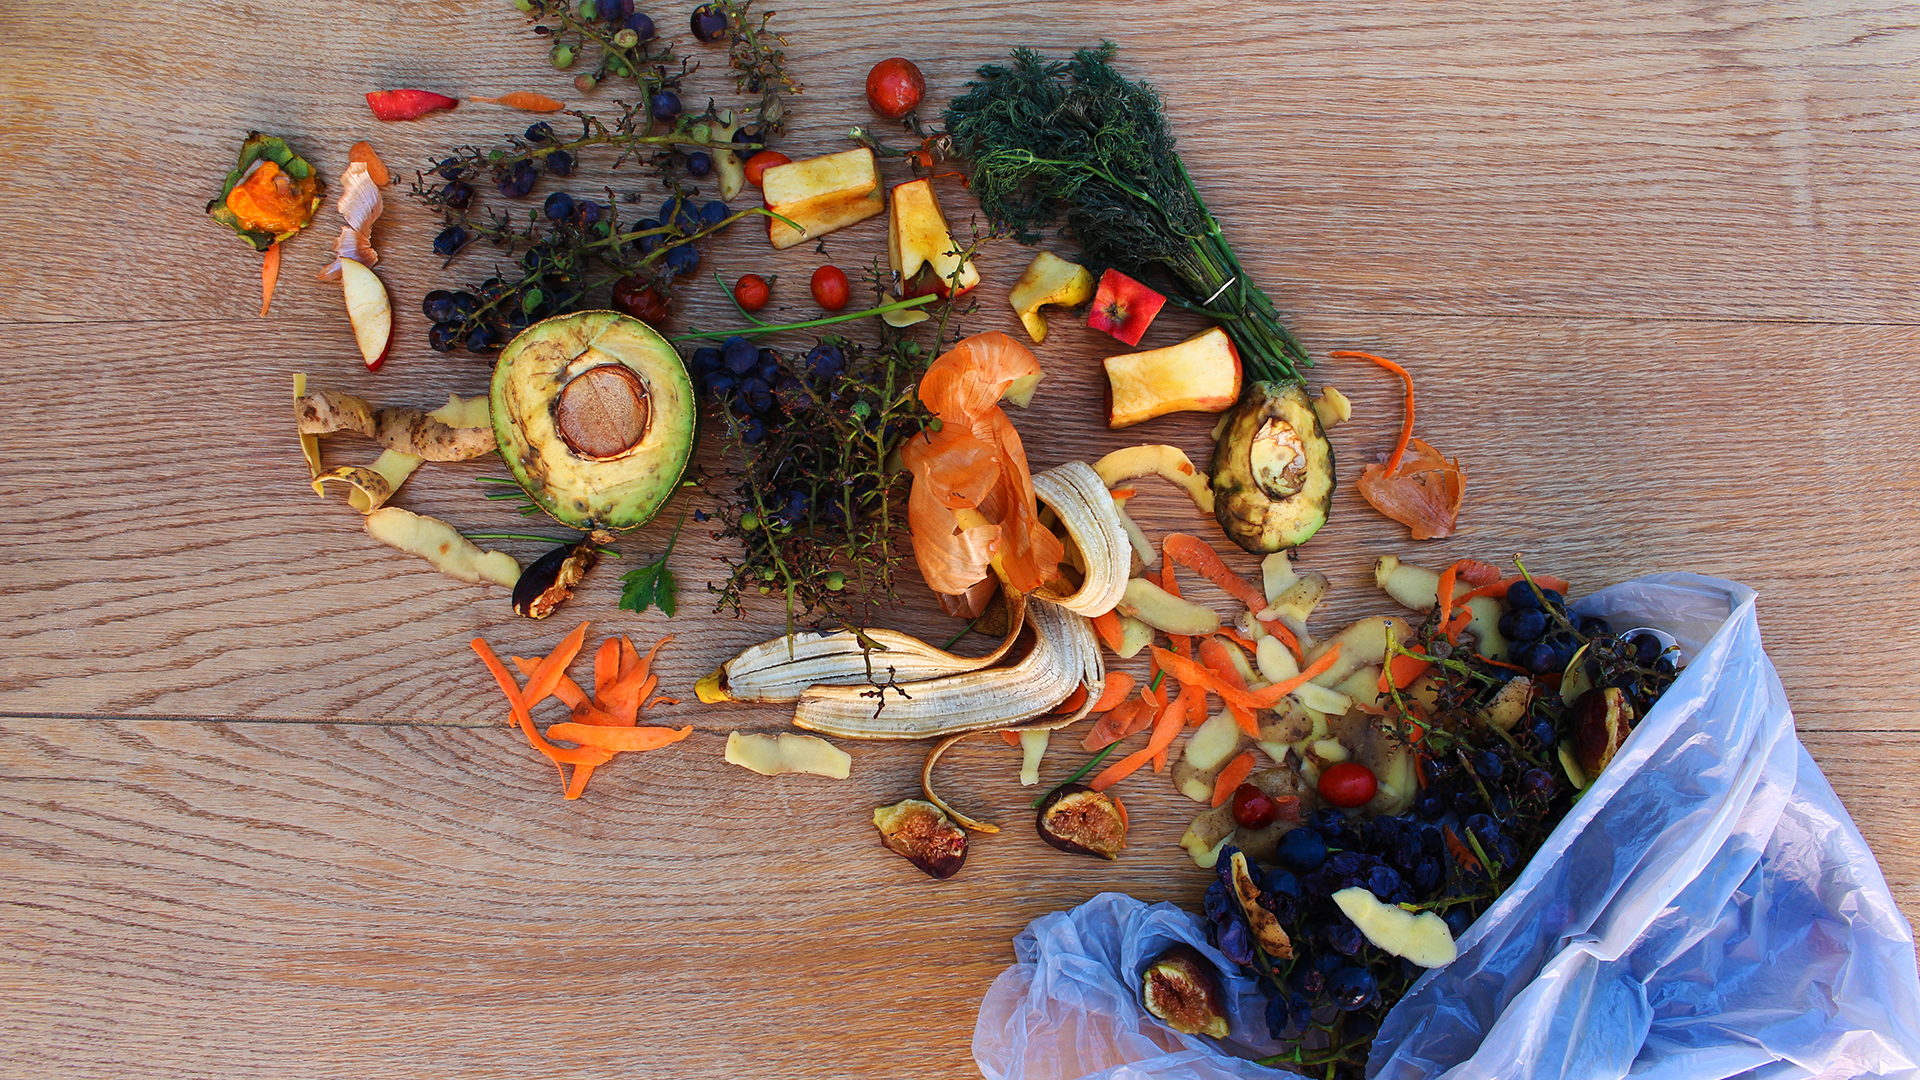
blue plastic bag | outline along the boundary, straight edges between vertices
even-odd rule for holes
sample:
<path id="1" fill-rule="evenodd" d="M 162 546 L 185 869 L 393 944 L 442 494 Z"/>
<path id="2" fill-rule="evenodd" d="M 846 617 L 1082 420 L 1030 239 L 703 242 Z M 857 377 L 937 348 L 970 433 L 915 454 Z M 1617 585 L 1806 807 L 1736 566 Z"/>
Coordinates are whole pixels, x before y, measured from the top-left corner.
<path id="1" fill-rule="evenodd" d="M 1370 1053 L 1369 1075 L 1384 1078 L 1761 1078 L 1878 1076 L 1920 1079 L 1920 988 L 1912 933 L 1858 831 L 1795 735 L 1785 694 L 1761 647 L 1752 591 L 1731 581 L 1665 573 L 1611 587 L 1574 605 L 1619 627 L 1656 626 L 1678 639 L 1687 668 L 1500 900 L 1459 940 L 1460 957 L 1423 977 L 1386 1019 Z M 1105 893 L 1078 908 L 1034 921 L 1015 941 L 1017 963 L 992 984 L 973 1038 L 975 1058 L 988 1080 L 1190 1078 L 1220 1080 L 1276 1075 L 1244 1059 L 1272 1052 L 1251 983 L 1232 976 L 1233 1036 L 1221 1043 L 1175 1033 L 1140 1010 L 1137 990 L 1144 966 L 1176 937 L 1199 947 L 1225 972 L 1232 970 L 1206 944 L 1198 916 Z"/>

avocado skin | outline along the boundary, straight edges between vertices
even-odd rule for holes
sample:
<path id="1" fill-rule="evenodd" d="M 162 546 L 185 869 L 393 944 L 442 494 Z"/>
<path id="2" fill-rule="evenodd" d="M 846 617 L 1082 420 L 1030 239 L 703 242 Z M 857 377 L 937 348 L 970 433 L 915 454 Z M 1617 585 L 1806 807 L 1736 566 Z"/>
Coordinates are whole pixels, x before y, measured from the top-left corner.
<path id="1" fill-rule="evenodd" d="M 1256 555 L 1296 547 L 1310 539 L 1327 521 L 1335 478 L 1334 453 L 1317 415 L 1301 386 L 1258 382 L 1250 385 L 1229 414 L 1215 449 L 1210 480 L 1215 499 L 1215 516 L 1226 534 L 1242 548 Z M 1296 493 L 1278 497 L 1263 488 L 1255 477 L 1252 453 L 1255 436 L 1269 419 L 1279 419 L 1293 428 L 1305 453 L 1304 481 Z"/>
<path id="2" fill-rule="evenodd" d="M 693 449 L 697 407 L 691 380 L 676 350 L 643 322 L 613 311 L 582 311 L 550 318 L 527 328 L 499 353 L 490 390 L 490 412 L 501 456 L 517 482 L 543 511 L 561 523 L 589 533 L 611 533 L 635 528 L 648 522 L 679 486 Z M 593 460 L 575 453 L 557 433 L 554 411 L 570 365 L 591 351 L 599 362 L 619 362 L 637 374 L 648 391 L 648 432 L 636 446 L 613 460 Z"/>

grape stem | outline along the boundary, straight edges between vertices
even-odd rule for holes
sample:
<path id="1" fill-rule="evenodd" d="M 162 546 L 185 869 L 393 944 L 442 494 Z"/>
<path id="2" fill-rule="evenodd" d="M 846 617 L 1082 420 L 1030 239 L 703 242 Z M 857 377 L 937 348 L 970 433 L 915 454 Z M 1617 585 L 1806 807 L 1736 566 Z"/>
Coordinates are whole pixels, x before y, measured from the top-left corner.
<path id="1" fill-rule="evenodd" d="M 704 340 L 720 340 L 736 336 L 748 337 L 790 330 L 801 330 L 847 322 L 867 317 L 926 305 L 939 300 L 935 294 L 928 294 L 873 307 L 862 311 L 785 324 L 757 323 L 749 327 L 710 331 L 697 331 L 669 338 L 673 343 Z"/>

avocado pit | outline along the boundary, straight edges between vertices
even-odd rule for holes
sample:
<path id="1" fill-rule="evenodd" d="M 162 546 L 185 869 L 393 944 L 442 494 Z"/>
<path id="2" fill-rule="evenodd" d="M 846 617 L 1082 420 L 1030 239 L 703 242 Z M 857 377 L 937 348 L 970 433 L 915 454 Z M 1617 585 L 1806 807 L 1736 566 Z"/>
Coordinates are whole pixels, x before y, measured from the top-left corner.
<path id="1" fill-rule="evenodd" d="M 591 460 L 612 460 L 643 442 L 650 422 L 651 400 L 646 386 L 635 372 L 620 364 L 607 364 L 589 368 L 568 381 L 554 400 L 554 421 L 556 432 L 574 453 Z"/>

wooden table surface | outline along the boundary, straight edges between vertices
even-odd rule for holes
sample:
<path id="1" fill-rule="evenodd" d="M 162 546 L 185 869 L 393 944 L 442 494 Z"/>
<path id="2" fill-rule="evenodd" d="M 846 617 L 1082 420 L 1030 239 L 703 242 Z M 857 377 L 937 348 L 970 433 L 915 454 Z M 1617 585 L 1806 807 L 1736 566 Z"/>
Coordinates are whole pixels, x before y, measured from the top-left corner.
<path id="1" fill-rule="evenodd" d="M 417 303 L 425 290 L 487 276 L 484 250 L 445 271 L 427 249 L 438 222 L 394 188 L 376 238 L 400 336 L 384 371 L 362 370 L 335 285 L 316 281 L 337 216 L 290 243 L 272 316 L 257 318 L 258 259 L 201 214 L 249 128 L 285 134 L 331 179 L 361 137 L 406 175 L 450 145 L 492 140 L 530 120 L 484 104 L 386 126 L 368 117 L 365 90 L 411 84 L 464 96 L 530 88 L 582 103 L 505 0 L 72 5 L 16 0 L 0 12 L 0 349 L 0 867 L 0 1077 L 507 1076 L 968 1076 L 975 1007 L 1026 921 L 1108 889 L 1193 904 L 1205 880 L 1175 845 L 1192 807 L 1157 780 L 1132 781 L 1133 844 L 1112 866 L 1054 854 L 1026 830 L 1012 751 L 985 740 L 956 753 L 950 787 L 1014 828 L 977 842 L 964 872 L 939 884 L 877 848 L 868 811 L 914 791 L 923 746 L 853 745 L 853 779 L 757 778 L 720 761 L 727 731 L 781 729 L 781 709 L 692 704 L 697 675 L 780 624 L 772 604 L 726 619 L 702 603 L 728 552 L 693 525 L 672 562 L 685 596 L 677 619 L 617 612 L 616 568 L 600 570 L 560 619 L 517 621 L 500 588 L 463 586 L 370 541 L 340 501 L 313 499 L 287 420 L 291 373 L 389 404 L 429 404 L 485 386 L 488 359 L 429 352 Z M 1387 608 L 1368 583 L 1372 558 L 1526 557 L 1588 589 L 1654 570 L 1693 570 L 1748 582 L 1804 739 L 1864 831 L 1908 916 L 1920 912 L 1920 797 L 1895 778 L 1920 772 L 1920 696 L 1903 645 L 1920 604 L 1919 473 L 1911 461 L 1920 404 L 1920 109 L 1915 95 L 1920 6 L 1872 0 L 1772 4 L 1306 1 L 1233 7 L 848 0 L 780 9 L 804 95 L 783 148 L 795 156 L 834 150 L 865 110 L 863 72 L 889 54 L 919 60 L 938 108 L 979 65 L 1024 42 L 1054 51 L 1111 37 L 1125 69 L 1162 87 L 1184 156 L 1242 258 L 1315 353 L 1353 347 L 1397 357 L 1420 378 L 1420 433 L 1471 470 L 1461 532 L 1418 545 L 1353 495 L 1357 464 L 1391 445 L 1400 390 L 1373 368 L 1324 359 L 1313 374 L 1352 395 L 1358 416 L 1331 436 L 1345 471 L 1330 524 L 1301 554 L 1335 582 L 1326 623 Z M 603 768 L 582 801 L 562 802 L 553 769 L 504 726 L 502 701 L 466 642 L 481 633 L 504 652 L 543 652 L 580 618 L 648 640 L 673 632 L 659 664 L 687 743 Z M 1100 423 L 1102 337 L 1057 318 L 1040 398 L 1016 418 L 1037 468 L 1147 440 L 1204 452 L 1210 419 L 1189 414 L 1114 433 Z M 397 502 L 473 530 L 506 525 L 474 480 L 500 467 L 481 462 L 424 469 Z M 743 228 L 709 250 L 701 270 L 779 272 L 774 314 L 806 318 L 810 246 L 775 255 Z M 1003 296 L 1030 253 L 1006 242 L 989 251 L 974 330 L 1016 330 Z M 882 218 L 828 238 L 825 257 L 854 268 L 884 254 Z M 1211 529 L 1169 488 L 1141 496 L 1148 530 Z M 653 13 L 704 64 L 691 97 L 731 96 L 678 8 Z M 895 626 L 948 633 L 910 570 Z M 711 279 L 695 285 L 677 326 L 727 323 Z M 621 546 L 648 558 L 664 543 L 671 512 Z M 643 175 L 589 170 L 582 182 L 657 192 Z M 949 216 L 964 222 L 971 204 L 950 186 Z M 342 440 L 331 461 L 372 453 Z M 699 463 L 725 469 L 710 438 Z"/>

